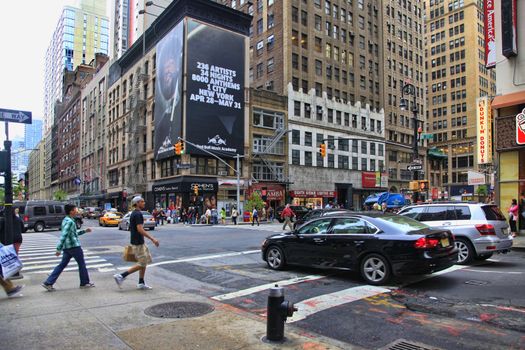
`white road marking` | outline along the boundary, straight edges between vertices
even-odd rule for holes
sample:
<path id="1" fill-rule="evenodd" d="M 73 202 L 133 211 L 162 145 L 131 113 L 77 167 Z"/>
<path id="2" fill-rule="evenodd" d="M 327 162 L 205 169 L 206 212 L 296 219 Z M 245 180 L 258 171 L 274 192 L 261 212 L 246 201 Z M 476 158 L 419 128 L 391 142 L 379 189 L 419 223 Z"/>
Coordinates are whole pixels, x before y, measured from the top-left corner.
<path id="1" fill-rule="evenodd" d="M 87 266 L 87 269 L 93 269 L 98 268 L 109 267 L 113 265 L 109 263 L 104 263 L 106 264 L 99 264 L 95 265 Z M 54 270 L 40 270 L 38 271 L 28 271 L 27 273 L 31 274 L 42 273 L 46 273 L 48 274 L 52 272 Z M 77 271 L 78 269 L 78 267 L 76 266 L 74 267 L 68 267 L 63 270 L 65 272 L 73 271 Z M 24 270 L 21 271 L 24 272 Z"/>
<path id="2" fill-rule="evenodd" d="M 269 283 L 238 291 L 230 293 L 219 295 L 212 297 L 212 299 L 220 301 L 232 299 L 239 297 L 248 295 L 263 291 L 275 286 L 276 284 L 281 287 L 299 283 L 304 282 L 311 281 L 323 278 L 328 276 L 316 275 L 308 275 L 310 276 L 296 277 L 291 279 L 285 280 Z"/>
<path id="3" fill-rule="evenodd" d="M 250 250 L 248 251 L 236 252 L 219 254 L 186 258 L 177 259 L 173 260 L 163 261 L 149 265 L 148 264 L 148 268 L 156 266 L 179 263 L 197 261 L 216 259 L 226 257 L 248 255 L 262 252 L 259 250 Z"/>
<path id="4" fill-rule="evenodd" d="M 56 250 L 57 249 L 53 249 L 46 252 L 38 253 L 32 253 L 26 254 L 20 253 L 18 256 L 23 260 L 28 257 L 45 256 L 52 255 L 50 256 L 55 256 Z M 87 251 L 84 251 L 84 255 L 90 255 L 97 254 L 92 252 Z"/>
<path id="5" fill-rule="evenodd" d="M 507 274 L 523 274 L 523 272 L 509 271 L 508 272 L 502 271 L 497 271 L 483 270 L 465 269 L 465 271 L 477 272 L 484 273 L 490 273 Z"/>
<path id="6" fill-rule="evenodd" d="M 23 265 L 26 266 L 41 264 L 52 263 L 58 263 L 61 261 L 61 257 L 55 257 L 55 259 L 39 260 L 34 260 L 28 261 L 22 260 Z M 94 259 L 100 259 L 100 256 L 92 256 L 88 257 L 85 257 L 85 262 L 87 263 L 93 260 Z M 72 258 L 73 262 L 74 258 Z"/>
<path id="7" fill-rule="evenodd" d="M 346 289 L 337 292 L 326 294 L 308 299 L 294 304 L 298 309 L 294 316 L 288 319 L 288 323 L 293 323 L 304 319 L 313 314 L 344 304 L 367 298 L 384 293 L 390 293 L 389 289 L 379 287 L 364 285 L 366 286 L 359 286 Z"/>
<path id="8" fill-rule="evenodd" d="M 56 263 L 52 264 L 48 264 L 32 266 L 27 266 L 29 267 L 24 266 L 22 271 L 36 270 L 40 269 L 53 268 L 60 263 L 60 261 L 56 261 Z M 89 265 L 88 263 L 90 263 L 106 262 L 106 260 L 105 259 L 94 259 L 90 261 L 86 261 L 86 265 L 89 267 L 94 267 Z M 74 262 L 73 258 L 70 262 L 70 264 L 75 265 L 77 265 L 75 260 Z"/>

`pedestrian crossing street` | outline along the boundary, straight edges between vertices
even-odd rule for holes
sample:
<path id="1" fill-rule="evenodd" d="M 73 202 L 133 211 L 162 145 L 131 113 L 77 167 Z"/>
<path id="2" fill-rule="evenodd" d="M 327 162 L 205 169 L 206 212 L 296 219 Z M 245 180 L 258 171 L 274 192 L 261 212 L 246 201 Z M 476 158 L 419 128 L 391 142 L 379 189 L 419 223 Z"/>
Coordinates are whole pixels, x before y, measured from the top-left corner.
<path id="1" fill-rule="evenodd" d="M 50 273 L 53 269 L 61 260 L 62 256 L 56 258 L 56 245 L 58 241 L 58 237 L 45 233 L 32 233 L 24 235 L 24 239 L 19 252 L 19 257 L 23 264 L 23 274 Z M 103 258 L 88 249 L 83 248 L 87 269 L 97 269 L 101 272 L 114 271 L 113 265 Z M 75 260 L 72 258 L 69 264 L 63 271 L 78 271 L 78 266 Z"/>

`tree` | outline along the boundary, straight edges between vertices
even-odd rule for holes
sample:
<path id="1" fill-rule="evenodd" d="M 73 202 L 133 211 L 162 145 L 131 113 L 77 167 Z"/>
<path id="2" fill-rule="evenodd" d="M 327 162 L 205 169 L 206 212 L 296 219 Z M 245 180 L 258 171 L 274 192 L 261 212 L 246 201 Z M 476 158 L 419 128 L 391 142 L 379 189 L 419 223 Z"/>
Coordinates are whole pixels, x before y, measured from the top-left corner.
<path id="1" fill-rule="evenodd" d="M 14 199 L 23 200 L 26 192 L 26 189 L 24 185 L 20 182 L 15 182 L 17 183 L 13 183 L 13 191 Z"/>
<path id="2" fill-rule="evenodd" d="M 479 185 L 477 189 L 477 194 L 480 196 L 487 196 L 488 194 L 488 190 L 487 185 Z"/>
<path id="3" fill-rule="evenodd" d="M 53 195 L 54 199 L 58 201 L 62 201 L 66 200 L 67 196 L 67 192 L 66 192 L 63 190 L 57 190 Z"/>
<path id="4" fill-rule="evenodd" d="M 265 206 L 265 202 L 261 199 L 261 197 L 258 192 L 253 192 L 251 196 L 249 198 L 245 206 L 245 211 L 247 211 L 251 212 L 255 207 L 259 212 Z"/>

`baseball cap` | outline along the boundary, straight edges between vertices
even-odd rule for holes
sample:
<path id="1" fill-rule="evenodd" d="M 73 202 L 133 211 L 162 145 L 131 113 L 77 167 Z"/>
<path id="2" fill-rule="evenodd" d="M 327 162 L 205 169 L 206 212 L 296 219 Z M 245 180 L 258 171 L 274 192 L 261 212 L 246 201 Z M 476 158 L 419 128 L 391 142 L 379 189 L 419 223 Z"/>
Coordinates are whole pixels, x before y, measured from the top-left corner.
<path id="1" fill-rule="evenodd" d="M 132 200 L 131 202 L 132 206 L 135 206 L 139 201 L 144 200 L 141 196 L 135 196 Z"/>

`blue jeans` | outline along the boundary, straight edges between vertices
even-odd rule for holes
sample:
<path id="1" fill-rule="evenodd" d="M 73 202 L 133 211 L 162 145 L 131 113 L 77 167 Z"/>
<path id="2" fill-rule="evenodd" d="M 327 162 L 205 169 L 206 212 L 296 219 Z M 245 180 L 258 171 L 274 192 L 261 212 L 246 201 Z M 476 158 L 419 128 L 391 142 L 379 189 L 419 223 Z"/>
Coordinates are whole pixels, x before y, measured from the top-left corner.
<path id="1" fill-rule="evenodd" d="M 81 247 L 72 248 L 63 250 L 62 261 L 55 268 L 44 283 L 48 285 L 53 285 L 56 281 L 62 272 L 67 266 L 72 258 L 74 258 L 78 264 L 80 280 L 80 285 L 84 285 L 90 282 L 88 273 L 85 262 L 84 257 L 83 251 Z"/>

